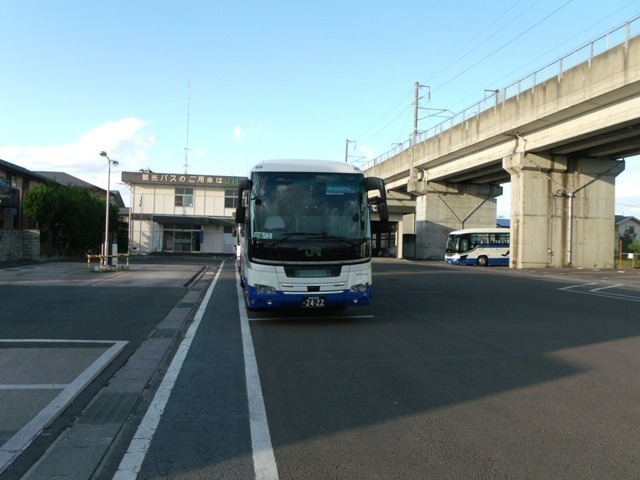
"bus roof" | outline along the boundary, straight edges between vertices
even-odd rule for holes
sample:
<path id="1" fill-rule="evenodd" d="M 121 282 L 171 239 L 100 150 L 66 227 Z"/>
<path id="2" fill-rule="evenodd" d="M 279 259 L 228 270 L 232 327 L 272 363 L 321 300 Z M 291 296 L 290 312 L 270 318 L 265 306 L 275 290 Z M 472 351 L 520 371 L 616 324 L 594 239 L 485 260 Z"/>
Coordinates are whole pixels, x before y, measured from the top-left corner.
<path id="1" fill-rule="evenodd" d="M 510 233 L 510 228 L 471 228 L 469 229 L 465 229 L 453 231 L 450 232 L 449 235 L 457 235 L 477 233 Z"/>
<path id="2" fill-rule="evenodd" d="M 264 160 L 259 162 L 252 168 L 251 173 L 256 172 L 303 172 L 326 173 L 341 173 L 362 174 L 362 171 L 357 167 L 348 163 L 324 160 Z"/>

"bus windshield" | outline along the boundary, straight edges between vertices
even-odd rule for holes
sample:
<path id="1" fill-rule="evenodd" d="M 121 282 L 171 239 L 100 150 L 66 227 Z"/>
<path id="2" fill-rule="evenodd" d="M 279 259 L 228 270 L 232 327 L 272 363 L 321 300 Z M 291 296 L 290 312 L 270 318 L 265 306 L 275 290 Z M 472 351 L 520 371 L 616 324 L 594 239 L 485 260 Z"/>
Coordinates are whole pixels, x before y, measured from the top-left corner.
<path id="1" fill-rule="evenodd" d="M 447 240 L 446 249 L 446 253 L 456 253 L 460 251 L 459 246 L 460 236 L 456 235 L 449 235 Z"/>
<path id="2" fill-rule="evenodd" d="M 250 254 L 253 260 L 280 261 L 357 261 L 370 258 L 370 239 L 369 212 L 362 174 L 295 172 L 253 172 L 249 202 L 249 224 Z"/>

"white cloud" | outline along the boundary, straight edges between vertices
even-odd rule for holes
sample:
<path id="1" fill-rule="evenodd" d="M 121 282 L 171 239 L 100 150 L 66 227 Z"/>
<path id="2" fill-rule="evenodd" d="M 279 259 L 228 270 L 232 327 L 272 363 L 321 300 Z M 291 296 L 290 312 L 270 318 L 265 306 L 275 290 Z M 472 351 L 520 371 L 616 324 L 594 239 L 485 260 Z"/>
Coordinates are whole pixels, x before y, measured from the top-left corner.
<path id="1" fill-rule="evenodd" d="M 633 197 L 637 197 L 639 192 L 640 178 L 640 172 L 634 172 L 628 171 L 624 172 L 616 178 L 616 198 Z M 640 158 L 637 160 L 640 161 Z"/>
<path id="2" fill-rule="evenodd" d="M 375 150 L 371 147 L 364 145 L 358 147 L 359 152 L 363 154 L 364 158 L 368 161 L 372 160 L 376 157 L 375 152 Z"/>
<path id="3" fill-rule="evenodd" d="M 206 158 L 208 155 L 208 150 L 204 148 L 196 148 L 194 154 L 195 152 L 195 156 L 199 158 Z"/>
<path id="4" fill-rule="evenodd" d="M 259 131 L 262 125 L 261 121 L 251 120 L 248 122 L 248 126 L 236 125 L 233 130 L 233 137 L 236 139 L 241 139 L 255 132 Z"/>
<path id="5" fill-rule="evenodd" d="M 615 182 L 615 193 L 616 197 L 615 206 L 615 213 L 619 215 L 634 216 L 640 218 L 640 192 L 638 186 L 640 183 L 640 169 L 639 167 L 640 157 L 635 157 L 627 159 L 625 171 L 616 177 Z"/>
<path id="6" fill-rule="evenodd" d="M 347 160 L 351 163 L 357 165 L 361 166 L 367 162 L 373 160 L 376 156 L 375 148 L 363 145 L 357 147 L 357 150 L 349 151 Z"/>
<path id="7" fill-rule="evenodd" d="M 99 156 L 99 151 L 106 151 L 110 159 L 119 161 L 119 165 L 111 170 L 121 171 L 125 170 L 134 171 L 146 165 L 148 149 L 154 145 L 157 139 L 154 134 L 144 130 L 150 123 L 137 118 L 126 118 L 118 121 L 111 121 L 82 135 L 74 143 L 45 146 L 0 146 L 0 158 L 33 171 L 62 171 L 98 186 L 106 188 L 106 179 L 104 173 L 108 167 L 105 160 Z"/>

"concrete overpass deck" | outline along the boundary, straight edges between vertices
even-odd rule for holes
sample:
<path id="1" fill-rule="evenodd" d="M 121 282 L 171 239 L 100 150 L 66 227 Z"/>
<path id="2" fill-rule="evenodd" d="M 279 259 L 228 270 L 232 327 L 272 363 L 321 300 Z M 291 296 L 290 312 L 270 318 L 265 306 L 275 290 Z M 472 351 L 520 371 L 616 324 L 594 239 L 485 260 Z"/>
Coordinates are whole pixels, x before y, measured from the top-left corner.
<path id="1" fill-rule="evenodd" d="M 495 197 L 501 194 L 500 184 L 511 182 L 512 267 L 521 268 L 554 267 L 611 267 L 614 247 L 614 219 L 615 176 L 623 171 L 625 158 L 640 154 L 640 35 L 631 36 L 631 25 L 627 25 L 623 42 L 566 70 L 560 66 L 558 75 L 537 82 L 535 73 L 525 89 L 519 82 L 516 94 L 508 98 L 505 94 L 496 93 L 493 105 L 464 118 L 445 130 L 418 138 L 403 151 L 365 166 L 366 174 L 384 178 L 390 191 L 416 196 L 415 227 L 418 258 L 440 258 L 448 231 L 471 226 L 496 226 Z M 640 18 L 633 24 L 640 28 Z"/>

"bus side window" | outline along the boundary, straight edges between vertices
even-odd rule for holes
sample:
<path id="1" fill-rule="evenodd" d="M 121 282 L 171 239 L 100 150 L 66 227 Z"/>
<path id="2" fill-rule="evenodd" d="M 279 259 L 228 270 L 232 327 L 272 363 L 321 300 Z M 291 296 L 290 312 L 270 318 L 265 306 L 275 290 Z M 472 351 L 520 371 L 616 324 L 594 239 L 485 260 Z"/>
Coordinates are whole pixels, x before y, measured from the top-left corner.
<path id="1" fill-rule="evenodd" d="M 467 238 L 462 238 L 460 242 L 460 251 L 463 252 L 469 250 L 469 243 Z"/>

